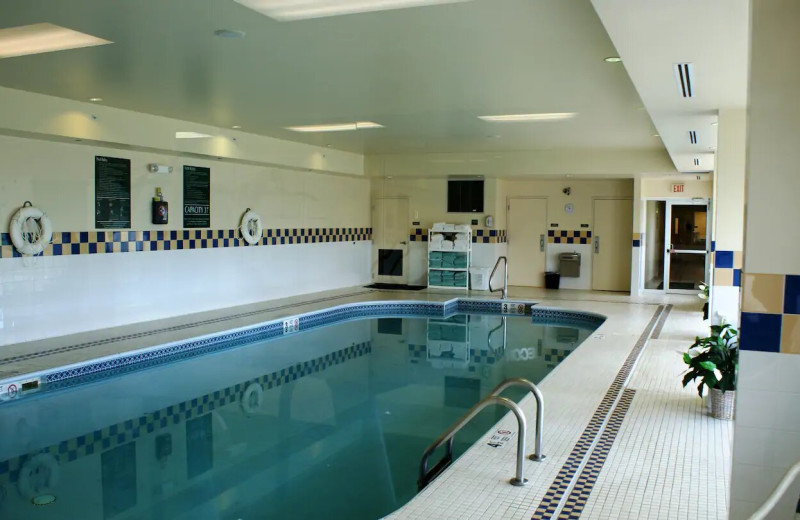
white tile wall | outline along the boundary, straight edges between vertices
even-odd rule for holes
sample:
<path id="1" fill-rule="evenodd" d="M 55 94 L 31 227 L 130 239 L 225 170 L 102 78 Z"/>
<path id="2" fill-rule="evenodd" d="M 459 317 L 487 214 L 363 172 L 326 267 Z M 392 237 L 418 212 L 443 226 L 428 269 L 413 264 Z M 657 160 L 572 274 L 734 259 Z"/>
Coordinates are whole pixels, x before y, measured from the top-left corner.
<path id="1" fill-rule="evenodd" d="M 736 327 L 739 327 L 740 310 L 739 306 L 740 298 L 740 288 L 731 286 L 712 286 L 711 293 L 713 303 L 712 316 L 711 316 L 713 324 L 718 324 L 724 321 L 732 324 Z"/>
<path id="2" fill-rule="evenodd" d="M 744 351 L 740 355 L 740 367 L 737 394 L 733 455 L 733 470 L 731 490 L 731 520 L 746 519 L 768 496 L 791 465 L 800 459 L 800 382 L 796 376 L 800 371 L 800 356 L 784 354 Z M 800 495 L 800 482 L 797 482 L 776 509 L 773 518 L 792 518 Z"/>
<path id="3" fill-rule="evenodd" d="M 8 344 L 186 314 L 313 292 L 370 283 L 371 241 L 294 245 L 244 247 L 114 254 L 4 259 L 0 262 L 0 345 Z"/>

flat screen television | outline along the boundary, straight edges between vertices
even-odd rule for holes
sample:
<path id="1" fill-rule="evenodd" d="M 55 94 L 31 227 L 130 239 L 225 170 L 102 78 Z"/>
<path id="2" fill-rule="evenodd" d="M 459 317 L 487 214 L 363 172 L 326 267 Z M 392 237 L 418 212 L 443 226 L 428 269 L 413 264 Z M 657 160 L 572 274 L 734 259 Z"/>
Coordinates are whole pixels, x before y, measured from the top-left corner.
<path id="1" fill-rule="evenodd" d="M 448 188 L 447 213 L 483 213 L 484 209 L 484 179 L 477 180 L 473 179 L 471 180 L 448 180 Z"/>

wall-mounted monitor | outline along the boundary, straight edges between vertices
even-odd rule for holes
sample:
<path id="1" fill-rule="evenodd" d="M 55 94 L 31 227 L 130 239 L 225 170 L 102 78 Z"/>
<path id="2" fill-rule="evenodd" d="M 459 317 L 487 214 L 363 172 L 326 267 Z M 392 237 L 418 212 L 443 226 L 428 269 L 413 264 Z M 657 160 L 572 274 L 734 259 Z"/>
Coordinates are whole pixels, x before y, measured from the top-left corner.
<path id="1" fill-rule="evenodd" d="M 484 179 L 452 179 L 448 181 L 448 190 L 447 213 L 483 213 L 484 209 Z"/>

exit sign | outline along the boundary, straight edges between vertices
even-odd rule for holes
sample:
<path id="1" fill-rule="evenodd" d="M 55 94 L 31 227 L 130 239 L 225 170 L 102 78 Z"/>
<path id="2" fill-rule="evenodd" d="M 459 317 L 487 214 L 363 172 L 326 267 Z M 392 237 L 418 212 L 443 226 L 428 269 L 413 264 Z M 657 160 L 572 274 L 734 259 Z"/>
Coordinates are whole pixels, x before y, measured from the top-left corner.
<path id="1" fill-rule="evenodd" d="M 684 184 L 672 184 L 672 193 L 683 193 L 684 191 Z"/>

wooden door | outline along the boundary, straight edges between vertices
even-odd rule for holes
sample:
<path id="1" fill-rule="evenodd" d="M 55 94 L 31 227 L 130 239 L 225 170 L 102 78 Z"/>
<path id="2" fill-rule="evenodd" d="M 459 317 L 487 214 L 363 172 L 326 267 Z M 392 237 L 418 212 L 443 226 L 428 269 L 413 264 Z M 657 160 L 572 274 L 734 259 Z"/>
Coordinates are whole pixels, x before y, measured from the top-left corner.
<path id="1" fill-rule="evenodd" d="M 508 284 L 517 286 L 543 287 L 546 264 L 545 251 L 547 230 L 546 226 L 547 210 L 547 199 L 535 198 L 513 198 L 509 198 L 508 211 Z M 500 280 L 496 279 L 493 286 L 499 286 Z"/>
<path id="2" fill-rule="evenodd" d="M 632 233 L 633 225 L 633 205 L 631 199 L 615 199 L 611 200 L 597 199 L 594 202 L 594 217 L 592 271 L 592 289 L 597 290 L 630 292 L 631 280 Z"/>

